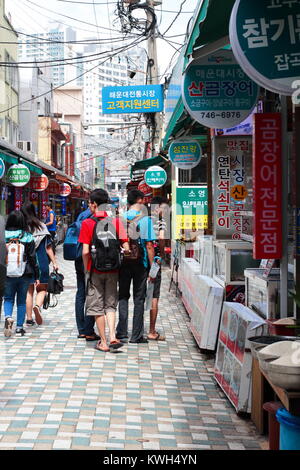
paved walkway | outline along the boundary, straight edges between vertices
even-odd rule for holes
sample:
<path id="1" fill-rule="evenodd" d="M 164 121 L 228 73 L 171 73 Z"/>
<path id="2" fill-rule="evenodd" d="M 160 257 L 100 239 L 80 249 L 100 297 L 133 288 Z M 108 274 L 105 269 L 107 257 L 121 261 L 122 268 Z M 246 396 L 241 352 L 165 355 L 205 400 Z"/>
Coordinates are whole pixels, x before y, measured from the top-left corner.
<path id="1" fill-rule="evenodd" d="M 239 418 L 219 388 L 215 385 L 212 375 L 213 362 L 201 355 L 188 328 L 189 319 L 180 300 L 176 298 L 174 292 L 168 293 L 169 278 L 166 271 L 164 275 L 158 330 L 166 335 L 168 341 L 141 345 L 127 344 L 119 352 L 105 354 L 94 350 L 94 344 L 78 339 L 74 316 L 74 304 L 76 280 L 72 262 L 63 261 L 60 254 L 60 265 L 65 276 L 65 291 L 59 298 L 59 306 L 44 313 L 45 323 L 39 327 L 27 328 L 27 336 L 7 338 L 0 334 L 0 353 L 2 357 L 0 368 L 0 449 L 103 449 L 110 450 L 133 449 L 260 449 L 265 443 L 257 434 L 251 421 Z M 1 319 L 1 332 L 4 327 Z"/>

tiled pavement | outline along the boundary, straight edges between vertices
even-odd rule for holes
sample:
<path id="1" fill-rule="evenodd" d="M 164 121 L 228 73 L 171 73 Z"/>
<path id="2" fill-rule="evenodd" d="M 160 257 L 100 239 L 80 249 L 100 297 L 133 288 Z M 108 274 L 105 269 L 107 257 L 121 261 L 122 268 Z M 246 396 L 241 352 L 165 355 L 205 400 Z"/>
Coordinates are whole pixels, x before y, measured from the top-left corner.
<path id="1" fill-rule="evenodd" d="M 65 276 L 65 291 L 59 298 L 59 307 L 44 312 L 44 325 L 27 330 L 26 336 L 6 339 L 1 332 L 0 341 L 1 362 L 0 367 L 0 449 L 101 449 L 105 450 L 140 449 L 225 449 L 259 449 L 265 446 L 265 441 L 256 433 L 251 421 L 240 418 L 215 383 L 212 376 L 213 361 L 201 355 L 187 326 L 189 319 L 180 301 L 173 292 L 168 293 L 169 280 L 168 273 L 164 274 L 158 329 L 167 336 L 167 341 L 139 345 L 129 344 L 117 352 L 105 354 L 94 349 L 94 344 L 78 339 L 74 316 L 75 276 L 72 262 L 66 262 L 59 256 L 61 269 Z"/>

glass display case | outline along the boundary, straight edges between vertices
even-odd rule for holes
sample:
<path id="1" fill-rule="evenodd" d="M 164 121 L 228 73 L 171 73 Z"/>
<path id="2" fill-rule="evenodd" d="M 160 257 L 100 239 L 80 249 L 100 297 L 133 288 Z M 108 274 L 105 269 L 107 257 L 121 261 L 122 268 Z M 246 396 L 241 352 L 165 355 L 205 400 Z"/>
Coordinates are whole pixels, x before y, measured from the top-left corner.
<path id="1" fill-rule="evenodd" d="M 213 278 L 218 282 L 225 287 L 228 285 L 244 285 L 245 281 L 244 272 L 245 268 L 258 268 L 261 260 L 254 260 L 252 256 L 252 245 L 250 242 L 242 241 L 228 241 L 230 240 L 222 241 L 219 240 L 214 242 L 213 246 L 214 254 L 214 273 Z"/>
<path id="2" fill-rule="evenodd" d="M 262 317 L 268 319 L 276 319 L 280 317 L 279 313 L 280 307 L 280 269 L 273 268 L 267 279 L 263 277 L 264 269 L 245 269 L 245 277 L 246 305 Z M 289 302 L 288 309 L 291 316 L 293 312 L 293 305 L 292 298 L 289 298 Z M 293 285 L 293 277 L 292 273 L 289 273 L 289 289 L 292 289 Z"/>

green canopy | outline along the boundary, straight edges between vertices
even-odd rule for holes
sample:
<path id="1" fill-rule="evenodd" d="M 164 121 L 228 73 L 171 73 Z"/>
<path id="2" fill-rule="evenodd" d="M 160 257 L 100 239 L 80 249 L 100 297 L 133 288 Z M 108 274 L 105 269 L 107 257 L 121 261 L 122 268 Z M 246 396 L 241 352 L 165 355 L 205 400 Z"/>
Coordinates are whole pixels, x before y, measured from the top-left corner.
<path id="1" fill-rule="evenodd" d="M 150 158 L 143 160 L 137 161 L 131 168 L 131 178 L 132 176 L 134 171 L 146 169 L 152 166 L 159 165 L 160 165 L 163 163 L 165 163 L 165 161 L 162 157 L 158 156 Z"/>
<path id="2" fill-rule="evenodd" d="M 21 157 L 17 157 L 9 154 L 3 153 L 1 151 L 0 155 L 0 159 L 1 157 L 6 163 L 11 164 L 17 164 L 19 163 L 19 159 L 21 159 L 21 163 L 25 165 L 30 171 L 31 172 L 40 175 L 43 173 L 42 169 L 28 161 Z"/>
<path id="3" fill-rule="evenodd" d="M 191 55 L 196 49 L 219 40 L 229 34 L 229 23 L 231 12 L 235 2 L 235 0 L 204 0 L 198 10 L 198 14 L 195 20 L 193 30 L 188 42 L 185 54 L 187 56 Z"/>

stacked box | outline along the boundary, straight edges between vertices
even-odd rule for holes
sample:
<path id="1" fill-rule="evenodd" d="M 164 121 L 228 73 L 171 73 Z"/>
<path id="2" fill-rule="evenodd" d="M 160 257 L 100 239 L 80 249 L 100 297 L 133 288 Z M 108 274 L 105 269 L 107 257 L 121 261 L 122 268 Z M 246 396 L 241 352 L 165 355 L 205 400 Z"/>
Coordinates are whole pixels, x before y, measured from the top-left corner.
<path id="1" fill-rule="evenodd" d="M 192 314 L 194 303 L 195 291 L 197 290 L 197 286 L 193 281 L 194 276 L 200 273 L 200 267 L 199 263 L 195 260 L 191 258 L 182 258 L 181 285 L 182 299 L 186 309 L 190 316 Z"/>
<path id="2" fill-rule="evenodd" d="M 248 340 L 251 336 L 261 336 L 267 334 L 267 323 L 250 309 L 238 303 L 232 302 L 223 302 L 222 318 L 220 328 L 218 341 L 214 375 L 216 380 L 235 408 L 237 412 L 251 413 L 251 387 L 252 357 Z"/>
<path id="3" fill-rule="evenodd" d="M 224 288 L 221 286 L 210 277 L 201 275 L 195 275 L 192 281 L 194 285 L 193 288 L 194 296 L 193 309 L 191 317 L 191 330 L 200 348 L 212 351 L 215 351 L 217 343 L 219 326 L 220 322 L 224 292 Z"/>

